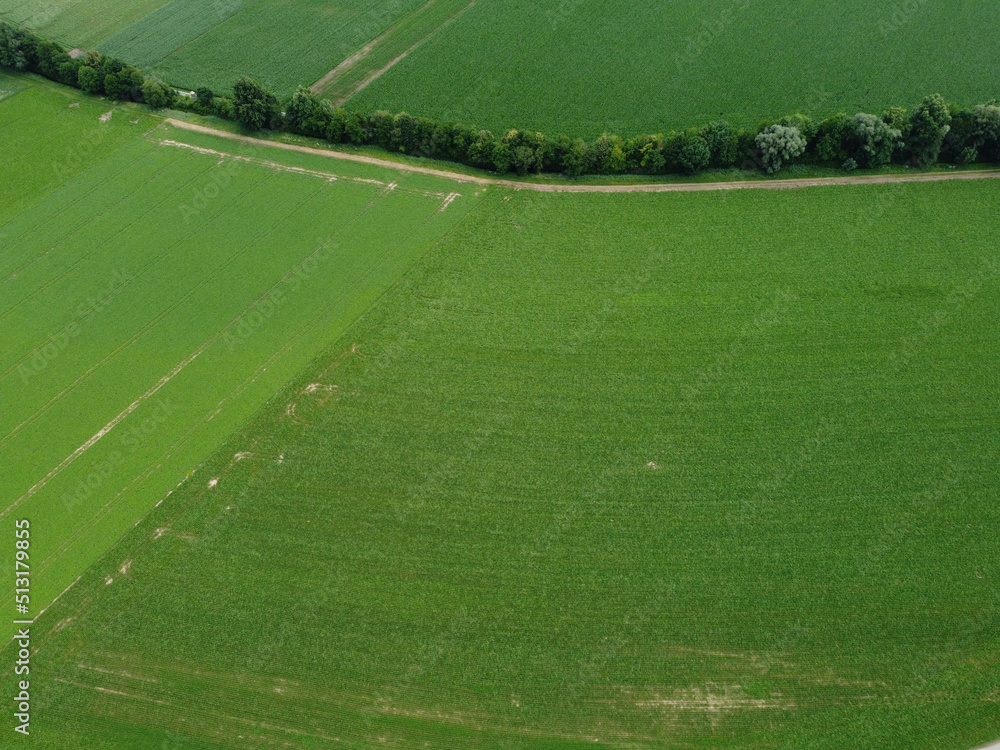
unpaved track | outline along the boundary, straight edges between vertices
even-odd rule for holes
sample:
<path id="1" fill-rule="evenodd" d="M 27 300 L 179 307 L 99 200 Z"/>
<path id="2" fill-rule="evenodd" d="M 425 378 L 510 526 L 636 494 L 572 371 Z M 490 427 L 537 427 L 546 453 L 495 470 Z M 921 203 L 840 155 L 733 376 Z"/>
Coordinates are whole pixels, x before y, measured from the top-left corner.
<path id="1" fill-rule="evenodd" d="M 386 65 L 367 76 L 346 94 L 335 100 L 334 105 L 339 107 L 351 98 L 376 80 L 415 50 L 421 45 L 455 20 L 475 4 L 477 0 L 472 0 L 467 5 L 446 20 L 393 59 Z M 375 47 L 391 35 L 394 29 L 386 32 L 341 63 L 309 88 L 315 93 L 320 93 L 324 87 L 343 76 L 346 72 L 358 62 L 368 56 Z M 422 13 L 436 1 L 431 0 L 410 16 L 411 18 Z"/>
<path id="2" fill-rule="evenodd" d="M 442 178 L 458 182 L 488 186 L 492 185 L 515 189 L 542 192 L 586 193 L 634 193 L 689 192 L 746 189 L 791 189 L 840 185 L 856 185 L 989 179 L 1000 179 L 1000 170 L 962 171 L 827 177 L 777 180 L 748 180 L 693 183 L 655 183 L 620 185 L 594 185 L 542 184 L 467 175 L 443 170 L 395 162 L 368 156 L 261 139 L 223 131 L 167 117 L 164 123 L 181 129 L 204 133 L 247 144 L 270 147 Z"/>

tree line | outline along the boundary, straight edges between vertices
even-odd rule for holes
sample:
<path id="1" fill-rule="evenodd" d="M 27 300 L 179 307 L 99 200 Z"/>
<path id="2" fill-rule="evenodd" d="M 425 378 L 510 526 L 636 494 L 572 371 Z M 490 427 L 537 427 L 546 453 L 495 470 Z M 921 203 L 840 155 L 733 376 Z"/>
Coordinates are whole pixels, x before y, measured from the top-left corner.
<path id="1" fill-rule="evenodd" d="M 537 132 L 513 129 L 499 135 L 472 126 L 380 111 L 365 113 L 338 108 L 301 86 L 285 105 L 261 84 L 246 77 L 236 80 L 231 97 L 218 96 L 208 88 L 197 88 L 194 99 L 178 94 L 172 87 L 119 60 L 93 51 L 74 59 L 59 45 L 0 21 L 0 66 L 33 72 L 93 94 L 145 103 L 154 108 L 172 107 L 237 121 L 250 130 L 284 130 L 341 144 L 373 145 L 392 152 L 452 161 L 501 173 L 562 173 L 572 177 L 588 174 L 694 174 L 710 168 L 758 169 L 773 174 L 789 163 L 833 166 L 848 170 L 903 164 L 924 168 L 936 162 L 959 164 L 1000 161 L 1000 106 L 994 101 L 967 109 L 947 102 L 938 94 L 928 96 L 912 111 L 894 106 L 880 114 L 837 114 L 819 121 L 800 113 L 748 128 L 733 127 L 722 119 L 699 128 L 627 138 L 609 132 L 591 141 L 562 135 L 552 138 Z"/>

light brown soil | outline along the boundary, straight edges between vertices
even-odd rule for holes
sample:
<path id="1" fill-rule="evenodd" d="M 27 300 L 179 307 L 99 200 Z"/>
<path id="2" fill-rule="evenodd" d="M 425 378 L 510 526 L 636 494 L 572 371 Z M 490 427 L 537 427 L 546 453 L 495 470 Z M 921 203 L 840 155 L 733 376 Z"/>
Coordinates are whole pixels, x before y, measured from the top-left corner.
<path id="1" fill-rule="evenodd" d="M 543 192 L 590 193 L 638 193 L 710 191 L 744 189 L 791 189 L 840 185 L 858 185 L 961 180 L 994 179 L 1000 178 L 1000 170 L 932 172 L 908 174 L 864 175 L 768 180 L 744 180 L 696 183 L 654 183 L 619 185 L 542 184 L 467 175 L 445 170 L 396 162 L 368 156 L 266 140 L 223 131 L 168 117 L 164 123 L 181 129 L 209 134 L 238 142 L 310 154 L 401 171 L 422 174 L 460 182 L 487 186 L 492 185 L 515 189 Z"/>

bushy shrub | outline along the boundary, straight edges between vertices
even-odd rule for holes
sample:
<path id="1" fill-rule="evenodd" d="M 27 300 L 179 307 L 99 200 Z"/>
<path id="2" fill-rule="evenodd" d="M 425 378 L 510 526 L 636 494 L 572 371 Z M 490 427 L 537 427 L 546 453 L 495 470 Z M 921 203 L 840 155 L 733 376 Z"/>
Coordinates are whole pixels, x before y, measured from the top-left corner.
<path id="1" fill-rule="evenodd" d="M 925 98 L 913 113 L 910 119 L 910 129 L 908 147 L 910 158 L 916 166 L 923 168 L 937 161 L 945 138 L 950 128 L 951 116 L 948 106 L 940 95 L 936 94 Z"/>
<path id="2" fill-rule="evenodd" d="M 154 109 L 162 109 L 172 106 L 176 97 L 176 93 L 173 88 L 168 85 L 149 77 L 143 84 L 141 88 L 143 97 L 146 104 Z"/>
<path id="3" fill-rule="evenodd" d="M 19 71 L 27 70 L 31 58 L 36 52 L 36 42 L 32 36 L 0 20 L 0 66 Z"/>
<path id="4" fill-rule="evenodd" d="M 235 113 L 237 121 L 250 130 L 259 130 L 265 128 L 275 128 L 280 118 L 280 105 L 276 97 L 258 82 L 245 76 L 236 81 L 233 88 Z"/>
<path id="5" fill-rule="evenodd" d="M 711 154 L 707 141 L 699 135 L 690 132 L 683 134 L 677 154 L 677 162 L 685 174 L 692 175 L 706 168 L 710 164 Z"/>
<path id="6" fill-rule="evenodd" d="M 738 134 L 724 121 L 716 121 L 704 127 L 701 134 L 709 148 L 710 156 L 710 165 L 716 167 L 730 167 L 736 165 L 739 154 L 738 145 Z"/>
<path id="7" fill-rule="evenodd" d="M 755 139 L 755 143 L 761 155 L 762 163 L 768 174 L 772 174 L 780 170 L 783 165 L 792 159 L 803 154 L 806 148 L 806 141 L 798 127 L 776 124 L 765 128 Z"/>
<path id="8" fill-rule="evenodd" d="M 896 149 L 902 145 L 900 130 L 894 128 L 875 115 L 860 113 L 853 118 L 854 128 L 854 152 L 853 157 L 860 163 L 868 167 L 877 167 L 889 164 Z"/>
<path id="9" fill-rule="evenodd" d="M 78 87 L 85 92 L 91 94 L 99 94 L 103 92 L 103 81 L 98 71 L 94 68 L 87 65 L 82 65 L 78 71 Z"/>

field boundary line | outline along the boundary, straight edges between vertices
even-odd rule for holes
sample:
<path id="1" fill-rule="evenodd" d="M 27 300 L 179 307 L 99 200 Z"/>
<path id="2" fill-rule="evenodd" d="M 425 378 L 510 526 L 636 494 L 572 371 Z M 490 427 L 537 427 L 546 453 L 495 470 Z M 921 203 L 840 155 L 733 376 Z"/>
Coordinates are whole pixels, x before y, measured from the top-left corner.
<path id="1" fill-rule="evenodd" d="M 415 17 L 434 4 L 438 0 L 428 0 L 424 5 L 396 23 L 373 40 L 367 43 L 360 49 L 346 58 L 333 69 L 329 71 L 317 81 L 310 86 L 311 91 L 318 93 L 327 85 L 336 81 L 354 65 L 367 57 L 373 49 L 388 37 L 404 22 Z"/>
<path id="2" fill-rule="evenodd" d="M 53 469 L 20 497 L 0 513 L 0 520 L 32 496 L 71 463 L 106 435 L 126 417 L 154 395 L 174 377 L 204 351 L 207 345 L 203 345 L 178 364 L 155 384 L 127 407 Z"/>
<path id="3" fill-rule="evenodd" d="M 275 148 L 436 177 L 457 182 L 539 192 L 564 193 L 634 193 L 689 192 L 752 189 L 793 189 L 841 185 L 858 185 L 988 179 L 1000 179 L 1000 169 L 994 170 L 935 172 L 924 172 L 913 174 L 899 174 L 798 178 L 771 180 L 746 180 L 693 183 L 641 183 L 625 185 L 572 185 L 531 183 L 498 178 L 489 178 L 402 163 L 364 155 L 268 140 L 220 130 L 172 118 L 165 118 L 164 123 L 180 129 L 211 135 L 246 144 Z"/>
<path id="4" fill-rule="evenodd" d="M 463 14 L 476 3 L 476 0 L 471 0 L 471 2 L 405 50 L 381 68 L 368 75 L 345 95 L 341 96 L 334 102 L 334 106 L 340 106 L 364 89 L 387 72 L 428 40 Z"/>

